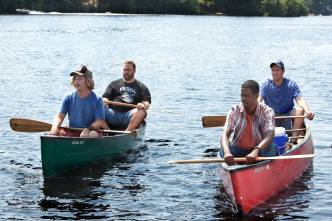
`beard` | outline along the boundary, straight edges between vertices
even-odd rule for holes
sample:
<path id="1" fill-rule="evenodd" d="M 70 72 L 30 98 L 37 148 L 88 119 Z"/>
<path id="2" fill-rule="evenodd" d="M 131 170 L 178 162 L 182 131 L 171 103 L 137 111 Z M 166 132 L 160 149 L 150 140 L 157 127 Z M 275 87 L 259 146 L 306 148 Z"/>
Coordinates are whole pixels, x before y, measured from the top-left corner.
<path id="1" fill-rule="evenodd" d="M 124 73 L 123 78 L 127 81 L 129 81 L 133 79 L 134 78 L 134 74 L 131 75 L 125 74 Z"/>

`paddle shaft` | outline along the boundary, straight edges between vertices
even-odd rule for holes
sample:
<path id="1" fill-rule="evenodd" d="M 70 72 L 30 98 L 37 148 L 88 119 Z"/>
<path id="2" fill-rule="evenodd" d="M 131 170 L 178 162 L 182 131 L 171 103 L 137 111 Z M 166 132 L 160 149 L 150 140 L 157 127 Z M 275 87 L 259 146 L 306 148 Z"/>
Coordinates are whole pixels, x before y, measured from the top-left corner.
<path id="1" fill-rule="evenodd" d="M 106 103 L 115 105 L 124 106 L 128 107 L 137 108 L 137 105 L 125 103 L 112 101 L 105 101 Z M 158 111 L 171 113 L 178 114 L 185 114 L 183 113 L 175 112 L 171 111 L 156 109 L 147 107 L 143 107 L 146 109 Z"/>
<path id="2" fill-rule="evenodd" d="M 291 119 L 302 118 L 307 118 L 310 116 L 308 115 L 304 115 L 302 116 L 278 116 L 274 118 L 277 120 Z"/>
<path id="3" fill-rule="evenodd" d="M 311 158 L 315 157 L 315 154 L 306 154 L 302 155 L 293 155 L 283 156 L 265 157 L 258 157 L 257 156 L 256 161 L 269 160 L 277 160 L 292 159 L 296 159 Z M 204 163 L 216 163 L 225 162 L 224 158 L 220 158 L 218 159 L 200 159 L 188 160 L 172 161 L 168 163 L 170 164 L 185 164 Z M 241 162 L 246 161 L 246 158 L 234 158 L 234 161 L 239 162 Z"/>
<path id="4" fill-rule="evenodd" d="M 128 107 L 137 108 L 137 105 L 125 103 L 112 101 L 104 101 L 108 104 L 111 104 L 120 106 L 124 106 Z M 145 109 L 148 109 L 146 106 Z"/>
<path id="5" fill-rule="evenodd" d="M 295 136 L 293 137 L 288 137 L 288 139 L 291 139 L 298 138 L 296 139 L 300 138 L 304 138 L 306 136 Z"/>
<path id="6" fill-rule="evenodd" d="M 287 130 L 284 131 L 288 132 L 301 131 L 305 131 L 306 129 L 307 128 L 302 128 L 301 129 L 297 129 Z"/>
<path id="7" fill-rule="evenodd" d="M 202 121 L 203 127 L 217 127 L 224 126 L 226 122 L 227 116 L 225 115 L 222 115 L 218 116 L 204 116 L 202 117 Z M 308 115 L 304 115 L 306 116 L 283 116 L 275 117 L 275 120 L 294 119 L 297 118 L 308 118 Z"/>

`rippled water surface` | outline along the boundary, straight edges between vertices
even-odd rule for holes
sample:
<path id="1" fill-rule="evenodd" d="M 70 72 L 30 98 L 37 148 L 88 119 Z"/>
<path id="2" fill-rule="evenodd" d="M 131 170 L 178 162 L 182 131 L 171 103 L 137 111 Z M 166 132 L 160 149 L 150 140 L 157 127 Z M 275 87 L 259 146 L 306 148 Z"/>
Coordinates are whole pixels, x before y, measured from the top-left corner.
<path id="1" fill-rule="evenodd" d="M 330 171 L 332 154 L 331 143 L 332 119 L 331 111 L 332 73 L 331 68 L 332 46 L 332 17 L 265 18 L 199 16 L 128 16 L 112 15 L 104 16 L 72 15 L 34 15 L 30 16 L 0 16 L 0 113 L 1 130 L 0 135 L 0 220 L 84 219 L 151 220 L 255 220 L 260 219 L 293 220 L 331 220 L 332 192 Z M 230 106 L 240 101 L 240 86 L 245 80 L 254 79 L 260 83 L 270 76 L 269 63 L 275 59 L 282 59 L 286 66 L 286 76 L 297 81 L 310 108 L 315 114 L 315 118 L 311 123 L 316 155 L 312 165 L 300 179 L 283 191 L 243 216 L 239 216 L 222 186 L 217 164 L 168 165 L 168 161 L 215 157 L 222 128 L 202 128 L 201 117 L 205 115 L 225 115 Z M 19 133 L 11 130 L 8 121 L 13 117 L 33 119 L 51 123 L 59 108 L 64 94 L 73 90 L 69 83 L 69 73 L 80 64 L 85 64 L 93 71 L 97 93 L 102 94 L 109 82 L 121 77 L 122 63 L 126 60 L 134 60 L 137 65 L 136 77 L 148 86 L 152 94 L 152 108 L 181 112 L 186 115 L 179 115 L 150 110 L 147 120 L 148 124 L 144 145 L 109 162 L 83 167 L 62 176 L 46 181 L 42 175 L 40 152 L 40 133 Z"/>

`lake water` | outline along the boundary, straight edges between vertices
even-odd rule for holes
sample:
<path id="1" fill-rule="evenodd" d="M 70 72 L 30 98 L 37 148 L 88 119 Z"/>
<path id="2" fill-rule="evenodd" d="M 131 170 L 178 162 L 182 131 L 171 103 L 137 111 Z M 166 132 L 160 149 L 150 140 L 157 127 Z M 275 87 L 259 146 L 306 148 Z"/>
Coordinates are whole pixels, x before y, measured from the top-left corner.
<path id="1" fill-rule="evenodd" d="M 332 116 L 332 73 L 331 68 L 332 46 L 332 17 L 273 18 L 210 16 L 135 15 L 131 16 L 115 15 L 47 15 L 13 16 L 1 15 L 0 20 L 0 107 L 1 139 L 0 154 L 0 220 L 87 219 L 124 220 L 240 220 L 274 219 L 279 220 L 332 220 L 332 179 L 330 173 L 332 150 L 331 146 Z M 312 165 L 301 178 L 288 188 L 243 216 L 236 215 L 235 209 L 222 186 L 217 164 L 168 165 L 169 161 L 185 159 L 211 158 L 216 156 L 222 128 L 202 128 L 201 117 L 205 115 L 225 115 L 229 107 L 240 101 L 240 86 L 245 80 L 253 79 L 261 83 L 270 76 L 269 63 L 275 59 L 281 59 L 286 65 L 285 76 L 297 81 L 310 108 L 315 114 L 315 119 L 310 121 L 316 154 Z M 42 175 L 40 152 L 40 133 L 20 133 L 12 131 L 9 126 L 9 119 L 15 117 L 51 122 L 58 111 L 64 94 L 72 91 L 69 73 L 82 63 L 93 70 L 97 93 L 102 94 L 109 82 L 122 77 L 122 65 L 125 60 L 134 60 L 137 65 L 136 77 L 148 86 L 152 94 L 152 108 L 181 112 L 186 115 L 179 115 L 150 110 L 147 119 L 148 124 L 144 147 L 137 148 L 113 161 L 81 168 L 73 172 L 66 178 L 60 177 L 51 181 L 45 180 Z"/>

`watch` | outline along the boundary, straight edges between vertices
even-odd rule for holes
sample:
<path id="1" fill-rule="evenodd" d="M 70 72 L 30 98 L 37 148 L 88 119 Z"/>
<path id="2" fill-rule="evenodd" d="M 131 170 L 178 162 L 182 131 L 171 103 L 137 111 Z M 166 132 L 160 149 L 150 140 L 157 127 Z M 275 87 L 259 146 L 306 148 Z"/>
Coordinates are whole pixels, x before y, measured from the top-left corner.
<path id="1" fill-rule="evenodd" d="M 261 148 L 258 146 L 257 145 L 254 149 L 254 150 L 256 149 L 260 150 L 258 151 L 261 152 Z"/>
<path id="2" fill-rule="evenodd" d="M 91 131 L 95 129 L 96 128 L 92 125 L 89 125 L 89 127 L 86 127 Z"/>

